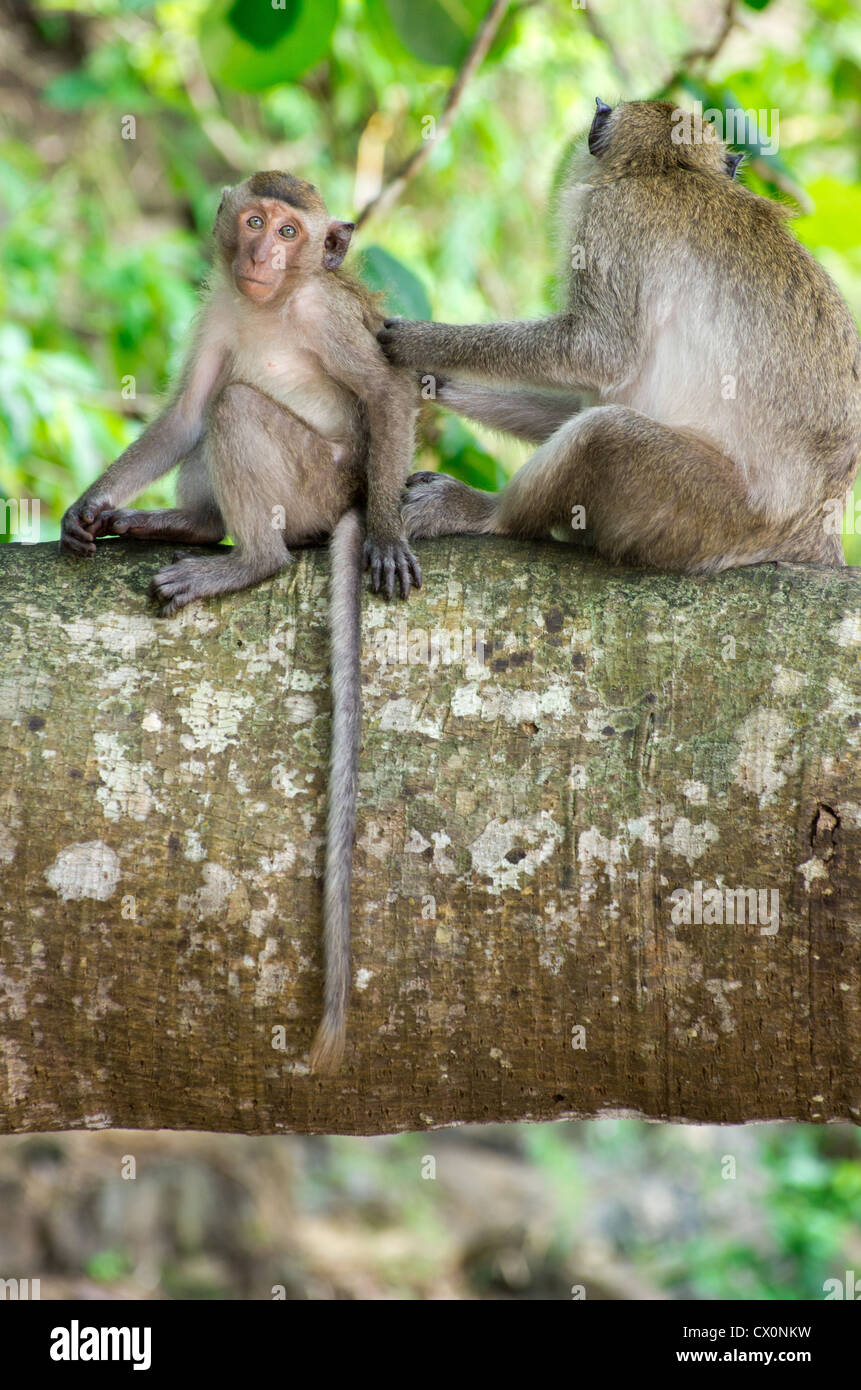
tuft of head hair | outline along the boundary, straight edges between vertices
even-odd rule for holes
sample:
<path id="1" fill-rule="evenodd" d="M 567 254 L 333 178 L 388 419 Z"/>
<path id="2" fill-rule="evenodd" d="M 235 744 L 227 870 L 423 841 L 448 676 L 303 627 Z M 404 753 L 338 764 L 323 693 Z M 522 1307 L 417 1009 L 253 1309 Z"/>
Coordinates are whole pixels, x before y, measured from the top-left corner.
<path id="1" fill-rule="evenodd" d="M 289 204 L 301 211 L 315 212 L 326 211 L 324 201 L 314 185 L 287 172 L 281 171 L 258 171 L 247 180 L 248 190 L 251 196 L 261 198 L 273 198 Z"/>
<path id="2" fill-rule="evenodd" d="M 324 200 L 314 185 L 287 172 L 286 171 L 259 171 L 237 185 L 223 188 L 213 230 L 217 247 L 223 259 L 229 264 L 236 249 L 237 239 L 236 216 L 243 204 L 261 198 L 277 199 L 313 217 L 329 218 Z"/>
<path id="3" fill-rule="evenodd" d="M 667 101 L 642 101 L 624 102 L 612 108 L 599 101 L 588 139 L 588 150 L 599 167 L 593 172 L 593 181 L 598 182 L 634 175 L 649 175 L 684 170 L 732 175 L 727 149 L 714 124 L 699 115 Z"/>

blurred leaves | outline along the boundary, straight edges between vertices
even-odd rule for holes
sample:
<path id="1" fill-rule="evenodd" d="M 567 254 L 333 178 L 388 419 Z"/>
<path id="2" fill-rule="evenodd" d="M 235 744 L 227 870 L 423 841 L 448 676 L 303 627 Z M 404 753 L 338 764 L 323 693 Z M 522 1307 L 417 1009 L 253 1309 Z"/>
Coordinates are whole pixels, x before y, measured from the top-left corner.
<path id="1" fill-rule="evenodd" d="M 215 0 L 202 18 L 201 49 L 212 80 L 239 91 L 256 92 L 298 78 L 326 56 L 338 13 L 338 0 L 280 0 L 277 5 L 264 4 L 257 0 Z"/>
<path id="2" fill-rule="evenodd" d="M 34 26 L 10 20 L 3 40 L 20 56 L 0 138 L 0 316 L 20 336 L 3 340 L 0 416 L 0 481 L 8 493 L 37 490 L 55 522 L 72 496 L 135 434 L 176 364 L 195 309 L 219 187 L 258 167 L 285 167 L 314 180 L 337 215 L 348 216 L 423 138 L 428 119 L 441 111 L 454 66 L 464 57 L 490 0 L 256 0 L 33 0 Z M 515 6 L 466 94 L 453 128 L 390 213 L 373 224 L 368 246 L 358 234 L 349 260 L 393 314 L 467 322 L 541 315 L 554 307 L 553 248 L 547 209 L 564 152 L 589 123 L 594 93 L 621 90 L 615 60 L 573 7 L 562 3 Z M 754 190 L 786 199 L 794 187 L 811 197 L 813 211 L 795 222 L 797 233 L 833 276 L 861 317 L 857 127 L 861 118 L 861 34 L 852 0 L 802 0 L 791 27 L 772 22 L 784 0 L 774 0 L 761 18 L 751 5 L 717 63 L 686 76 L 674 96 L 780 116 L 780 151 L 762 149 L 762 135 L 745 130 L 742 145 L 751 152 L 739 175 Z M 631 73 L 631 94 L 655 94 L 682 54 L 703 38 L 668 4 L 643 11 L 637 0 L 600 5 L 602 23 Z M 420 465 L 438 466 L 481 487 L 498 487 L 526 455 L 527 446 L 428 409 Z M 861 563 L 861 534 L 846 537 L 847 555 Z M 121 382 L 134 376 L 138 401 L 121 399 Z M 135 115 L 136 139 L 121 139 L 122 118 Z M 355 180 L 360 141 L 367 154 L 360 191 Z M 170 480 L 150 492 L 151 503 L 170 496 Z M 379 121 L 377 144 L 364 140 L 372 117 Z"/>
<path id="3" fill-rule="evenodd" d="M 392 24 L 404 45 L 414 56 L 429 64 L 455 66 L 463 61 L 479 23 L 488 9 L 489 0 L 419 0 L 383 0 Z"/>
<path id="4" fill-rule="evenodd" d="M 442 419 L 435 445 L 440 463 L 440 470 L 450 473 L 469 485 L 488 491 L 496 491 L 507 481 L 506 474 L 498 460 L 479 445 L 474 436 L 457 417 L 446 415 Z"/>
<path id="5" fill-rule="evenodd" d="M 429 320 L 432 316 L 430 300 L 420 279 L 403 263 L 380 246 L 374 244 L 364 249 L 361 259 L 361 277 L 372 291 L 382 293 L 384 297 L 384 307 L 389 314 L 411 319 Z"/>

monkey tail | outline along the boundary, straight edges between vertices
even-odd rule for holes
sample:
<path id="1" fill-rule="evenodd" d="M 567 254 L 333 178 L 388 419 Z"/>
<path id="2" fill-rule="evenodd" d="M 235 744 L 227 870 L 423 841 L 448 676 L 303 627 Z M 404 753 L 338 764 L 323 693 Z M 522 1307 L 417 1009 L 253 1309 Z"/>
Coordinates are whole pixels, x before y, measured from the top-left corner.
<path id="1" fill-rule="evenodd" d="M 350 898 L 353 839 L 356 815 L 358 762 L 361 734 L 361 606 L 364 522 L 360 511 L 350 510 L 339 520 L 332 534 L 330 545 L 330 614 L 332 725 L 325 868 L 323 922 L 325 981 L 323 1016 L 311 1051 L 310 1064 L 314 1072 L 336 1071 L 344 1051 L 351 970 L 350 931 Z"/>

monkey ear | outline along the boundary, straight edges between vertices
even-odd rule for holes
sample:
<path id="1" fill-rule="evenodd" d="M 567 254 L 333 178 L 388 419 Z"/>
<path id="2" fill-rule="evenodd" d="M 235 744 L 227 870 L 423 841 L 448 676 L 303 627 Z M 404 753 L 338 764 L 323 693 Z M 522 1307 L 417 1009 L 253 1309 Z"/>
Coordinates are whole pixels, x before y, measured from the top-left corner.
<path id="1" fill-rule="evenodd" d="M 737 173 L 738 169 L 744 158 L 744 153 L 730 153 L 725 156 L 725 167 L 730 177 L 734 179 Z"/>
<path id="2" fill-rule="evenodd" d="M 588 140 L 588 146 L 590 153 L 594 156 L 600 156 L 608 146 L 608 134 L 606 126 L 612 108 L 596 96 L 596 112 L 590 130 Z"/>
<path id="3" fill-rule="evenodd" d="M 340 266 L 346 254 L 355 224 L 351 222 L 332 221 L 329 225 L 324 241 L 324 250 L 323 265 L 326 270 L 333 270 Z"/>

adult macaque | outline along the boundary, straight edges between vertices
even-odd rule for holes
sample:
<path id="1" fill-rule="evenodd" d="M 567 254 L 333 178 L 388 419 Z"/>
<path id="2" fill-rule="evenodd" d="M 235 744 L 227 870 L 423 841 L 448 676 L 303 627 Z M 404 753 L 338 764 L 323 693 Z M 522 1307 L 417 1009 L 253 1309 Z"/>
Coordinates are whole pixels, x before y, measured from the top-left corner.
<path id="1" fill-rule="evenodd" d="M 537 538 L 554 533 L 587 542 L 612 560 L 701 574 L 766 560 L 844 564 L 840 537 L 827 525 L 828 503 L 847 494 L 861 458 L 861 344 L 852 316 L 829 277 L 787 229 L 785 210 L 733 182 L 740 156 L 728 152 L 712 126 L 666 102 L 631 102 L 613 109 L 599 101 L 587 146 L 575 159 L 561 199 L 560 236 L 569 256 L 567 309 L 546 320 L 467 326 L 388 320 L 378 336 L 391 362 L 437 376 L 438 398 L 449 408 L 542 446 L 499 494 L 482 493 L 442 474 L 418 473 L 410 479 L 405 515 L 409 537 L 485 533 Z M 585 530 L 572 531 L 572 518 L 581 519 L 585 511 Z"/>
<path id="2" fill-rule="evenodd" d="M 332 220 L 316 188 L 288 173 L 260 172 L 223 194 L 215 223 L 216 260 L 205 306 L 180 381 L 167 408 L 65 513 L 59 548 L 68 555 L 93 556 L 97 538 L 109 534 L 196 544 L 218 542 L 229 532 L 235 544 L 216 556 L 179 555 L 152 580 L 151 592 L 168 616 L 195 599 L 246 588 L 278 572 L 292 559 L 288 547 L 332 536 L 331 616 L 333 720 L 324 916 L 327 967 L 324 1016 L 311 1059 L 320 1071 L 336 1066 L 343 1050 L 350 979 L 349 895 L 360 722 L 359 616 L 362 566 L 370 568 L 373 587 L 392 597 L 397 580 L 404 598 L 422 576 L 405 538 L 400 512 L 401 492 L 411 461 L 419 391 L 412 375 L 388 365 L 374 337 L 384 320 L 371 295 L 340 269 L 354 224 Z M 179 462 L 177 509 L 144 512 L 122 506 Z M 366 510 L 366 539 L 361 521 L 357 506 Z"/>

